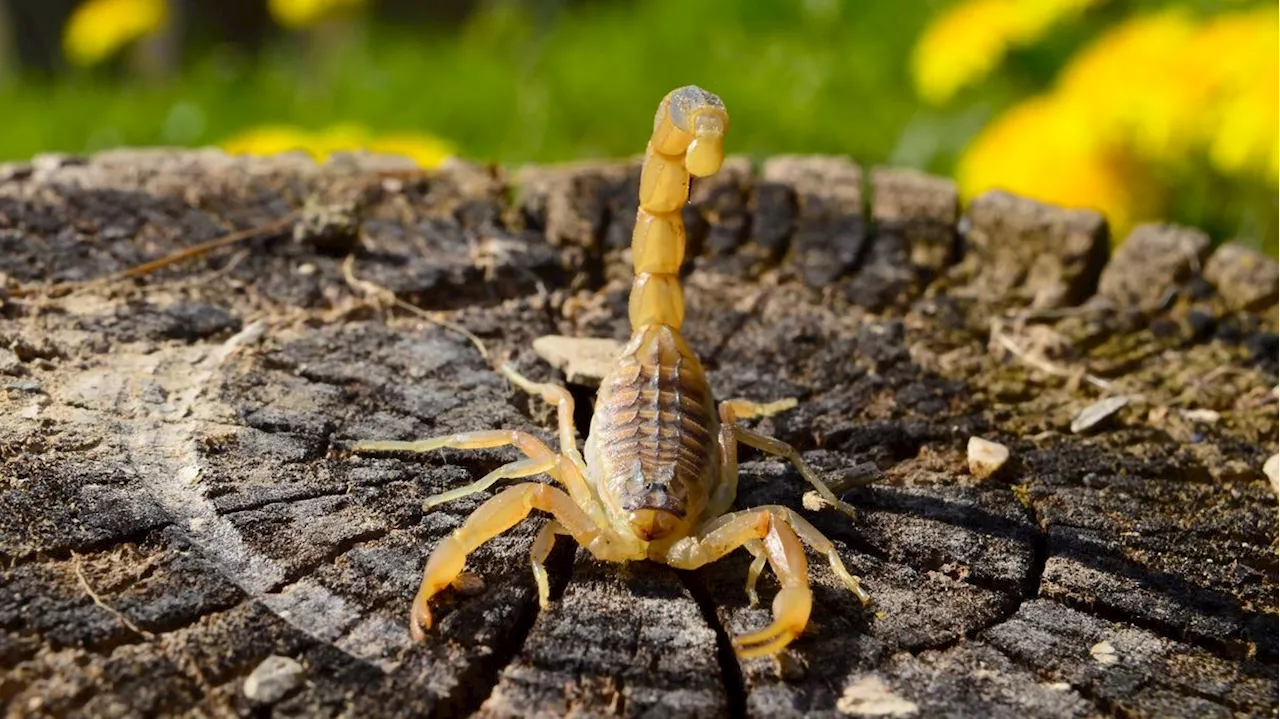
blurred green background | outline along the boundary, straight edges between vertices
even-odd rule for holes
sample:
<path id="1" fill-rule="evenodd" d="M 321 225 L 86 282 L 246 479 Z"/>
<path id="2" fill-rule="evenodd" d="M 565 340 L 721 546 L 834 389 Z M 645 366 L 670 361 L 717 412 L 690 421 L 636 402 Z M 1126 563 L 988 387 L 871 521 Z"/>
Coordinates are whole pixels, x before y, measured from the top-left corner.
<path id="1" fill-rule="evenodd" d="M 1122 231 L 1135 222 L 1161 216 L 1205 227 L 1217 240 L 1234 238 L 1276 254 L 1276 4 L 1241 2 L 1123 2 L 1119 0 L 898 0 L 892 3 L 849 0 L 755 0 L 739 3 L 704 0 L 489 0 L 426 2 L 403 0 L 59 0 L 0 0 L 0 159 L 17 159 L 48 151 L 84 153 L 119 146 L 220 144 L 236 151 L 270 152 L 300 145 L 317 153 L 354 146 L 401 149 L 428 165 L 447 152 L 509 164 L 637 155 L 643 149 L 656 103 L 673 87 L 694 83 L 723 96 L 733 120 L 728 149 L 760 158 L 774 153 L 843 153 L 863 163 L 894 163 L 957 176 L 965 195 L 996 185 L 1052 201 L 1102 208 Z M 1075 58 L 1106 53 L 1106 40 L 1133 24 L 1176 15 L 1186 32 L 1129 42 L 1164 51 L 1139 57 L 1143 63 L 1174 62 L 1175 47 L 1232 17 L 1243 30 L 1213 46 L 1232 58 L 1213 78 L 1186 81 L 1214 87 L 1209 102 L 1236 103 L 1231 113 L 1206 119 L 1203 94 L 1113 115 L 1105 126 L 1094 111 L 1073 115 L 1064 88 Z M 1153 149 L 1132 126 L 1134 115 L 1166 114 L 1181 134 Z M 1223 130 L 1241 106 L 1253 123 L 1241 132 Z M 1099 94 L 1117 106 L 1128 103 L 1124 87 Z M 1017 111 L 1024 103 L 1044 97 L 1039 114 Z M 1048 121 L 1070 128 L 1058 146 Z M 1127 94 L 1156 94 L 1147 84 L 1138 83 Z M 1272 79 L 1256 91 L 1259 68 Z M 1058 151 L 1039 158 L 1040 144 Z"/>

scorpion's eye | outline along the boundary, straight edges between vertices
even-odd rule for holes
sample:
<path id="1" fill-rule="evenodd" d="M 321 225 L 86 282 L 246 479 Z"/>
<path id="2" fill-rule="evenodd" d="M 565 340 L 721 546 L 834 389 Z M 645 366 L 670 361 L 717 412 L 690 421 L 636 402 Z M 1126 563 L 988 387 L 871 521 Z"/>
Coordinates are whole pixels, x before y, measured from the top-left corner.
<path id="1" fill-rule="evenodd" d="M 665 510 L 655 509 L 641 509 L 630 512 L 629 521 L 635 536 L 644 541 L 651 541 L 661 539 L 671 534 L 679 526 L 679 518 L 673 513 Z"/>

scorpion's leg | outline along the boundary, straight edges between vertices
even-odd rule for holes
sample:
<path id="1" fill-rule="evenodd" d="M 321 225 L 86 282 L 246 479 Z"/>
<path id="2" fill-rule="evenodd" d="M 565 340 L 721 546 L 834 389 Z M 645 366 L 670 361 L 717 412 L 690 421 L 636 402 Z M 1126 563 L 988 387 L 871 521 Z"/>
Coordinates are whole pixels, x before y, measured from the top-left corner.
<path id="1" fill-rule="evenodd" d="M 548 575 L 545 566 L 545 562 L 553 548 L 556 535 L 569 533 L 555 520 L 551 520 L 540 530 L 533 543 L 531 551 L 531 564 L 538 590 L 540 608 L 544 609 L 548 608 L 550 591 Z"/>
<path id="2" fill-rule="evenodd" d="M 527 516 L 535 508 L 551 513 L 560 527 L 580 544 L 589 547 L 600 537 L 602 530 L 564 491 L 545 483 L 526 483 L 507 488 L 488 500 L 469 516 L 462 526 L 439 543 L 428 559 L 421 584 L 411 611 L 411 635 L 419 641 L 433 624 L 428 601 L 453 582 L 464 568 L 466 556 L 484 543 L 509 529 Z M 512 463 L 508 476 L 529 476 L 547 471 L 555 460 L 555 459 L 528 460 Z M 549 551 L 548 543 L 540 534 L 541 544 L 535 540 L 535 560 L 543 549 Z"/>
<path id="3" fill-rule="evenodd" d="M 772 415 L 793 408 L 796 404 L 794 397 L 765 404 L 761 404 L 742 399 L 725 400 L 719 404 L 720 427 L 719 444 L 721 455 L 721 478 L 709 501 L 708 516 L 719 516 L 727 513 L 736 496 L 738 481 L 737 438 L 735 434 L 738 419 Z"/>
<path id="4" fill-rule="evenodd" d="M 746 585 L 746 591 L 751 607 L 759 606 L 759 599 L 756 589 L 757 582 L 764 569 L 767 559 L 767 555 L 763 542 L 754 539 L 744 543 L 744 547 L 753 555 L 753 561 L 748 570 Z"/>
<path id="5" fill-rule="evenodd" d="M 532 460 L 558 457 L 541 440 L 525 432 L 509 430 L 485 430 L 442 436 L 414 441 L 360 441 L 353 446 L 354 452 L 427 452 L 445 448 L 454 449 L 482 449 L 512 445 Z M 600 512 L 596 501 L 576 464 L 558 462 L 546 472 L 565 485 L 572 497 L 595 518 Z M 470 484 L 429 497 L 423 503 L 423 510 L 486 490 L 504 476 L 503 467 Z"/>
<path id="6" fill-rule="evenodd" d="M 763 540 L 767 560 L 782 586 L 772 603 L 773 623 L 762 630 L 733 638 L 732 643 L 741 658 L 746 659 L 777 654 L 803 632 L 808 622 L 812 605 L 812 595 L 807 577 L 808 565 L 801 542 L 790 526 L 774 517 L 771 522 L 770 530 Z"/>
<path id="7" fill-rule="evenodd" d="M 837 497 L 827 484 L 809 467 L 795 447 L 778 439 L 764 435 L 741 426 L 733 424 L 733 435 L 735 440 L 760 450 L 789 460 L 802 476 L 818 493 L 821 497 L 840 511 L 852 519 L 856 519 L 856 512 L 852 506 Z"/>
<path id="8" fill-rule="evenodd" d="M 525 432 L 506 430 L 485 430 L 440 436 L 416 441 L 362 441 L 355 444 L 352 450 L 358 453 L 381 452 L 406 452 L 423 453 L 441 449 L 484 449 L 512 445 L 531 459 L 544 459 L 556 456 L 542 441 Z M 424 502 L 424 510 L 446 502 L 483 491 L 502 478 L 506 467 L 501 467 L 477 481 L 462 487 L 429 497 Z M 555 476 L 554 466 L 550 471 Z"/>
<path id="9" fill-rule="evenodd" d="M 807 576 L 808 566 L 803 547 L 787 516 L 770 508 L 758 508 L 720 517 L 708 524 L 710 530 L 695 538 L 678 542 L 669 549 L 666 563 L 676 568 L 693 569 L 717 560 L 733 550 L 754 541 L 760 541 L 767 560 L 783 586 L 773 601 L 773 623 L 764 630 L 734 638 L 733 643 L 741 657 L 746 658 L 775 654 L 802 633 L 810 614 L 812 599 Z"/>
<path id="10" fill-rule="evenodd" d="M 738 476 L 737 443 L 733 433 L 733 415 L 728 413 L 732 411 L 728 403 L 720 403 L 721 422 L 719 442 L 721 465 L 720 483 L 714 488 L 708 509 L 708 516 L 718 517 L 721 522 L 727 519 L 727 513 L 736 496 Z M 743 545 L 754 557 L 749 569 L 746 584 L 746 592 L 751 606 L 758 606 L 759 602 L 756 586 L 759 577 L 763 571 L 767 560 L 765 549 L 760 540 L 752 539 Z M 710 522 L 700 530 L 704 533 L 713 529 L 716 522 Z"/>
<path id="11" fill-rule="evenodd" d="M 825 556 L 832 571 L 847 589 L 857 597 L 863 605 L 871 603 L 871 596 L 861 587 L 860 578 L 851 574 L 845 566 L 833 542 L 799 514 L 784 506 L 774 505 L 766 508 L 777 516 L 784 517 L 789 525 L 808 546 L 816 552 Z"/>
<path id="12" fill-rule="evenodd" d="M 758 403 L 750 400 L 739 398 L 725 400 L 720 403 L 722 415 L 727 411 L 733 419 L 746 419 L 758 417 L 766 417 L 792 409 L 797 406 L 797 400 L 793 398 L 786 398 L 768 403 Z"/>
<path id="13" fill-rule="evenodd" d="M 530 394 L 536 395 L 557 408 L 560 452 L 571 460 L 583 477 L 587 472 L 584 460 L 577 446 L 574 424 L 574 401 L 568 390 L 556 384 L 535 382 L 523 376 L 509 364 L 504 364 L 499 369 L 500 373 L 518 387 Z"/>
<path id="14" fill-rule="evenodd" d="M 847 570 L 833 542 L 803 517 L 789 508 L 781 505 L 769 505 L 764 507 L 721 515 L 699 527 L 696 536 L 709 537 L 731 522 L 738 521 L 744 516 L 753 516 L 760 512 L 767 512 L 780 521 L 786 522 L 812 550 L 825 556 L 832 571 L 837 577 L 864 605 L 870 603 L 871 598 L 861 586 L 860 579 Z M 743 545 L 755 558 L 748 572 L 747 593 L 753 605 L 759 602 L 755 591 L 755 585 L 763 569 L 765 553 L 763 545 L 757 540 L 747 540 Z"/>
<path id="15" fill-rule="evenodd" d="M 531 458 L 543 457 L 551 453 L 544 443 L 528 433 L 508 430 L 483 430 L 434 437 L 421 440 L 410 441 L 368 440 L 355 443 L 352 448 L 356 453 L 375 452 L 402 452 L 423 453 L 445 448 L 454 449 L 484 449 L 512 445 Z"/>

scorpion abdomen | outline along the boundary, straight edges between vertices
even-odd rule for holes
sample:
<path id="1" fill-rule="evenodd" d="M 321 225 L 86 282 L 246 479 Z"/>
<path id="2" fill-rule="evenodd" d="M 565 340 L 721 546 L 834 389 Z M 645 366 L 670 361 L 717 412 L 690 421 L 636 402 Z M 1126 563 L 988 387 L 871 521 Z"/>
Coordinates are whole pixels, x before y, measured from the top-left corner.
<path id="1" fill-rule="evenodd" d="M 601 384 L 591 431 L 598 455 L 605 493 L 616 503 L 615 510 L 635 515 L 639 520 L 653 520 L 656 512 L 668 513 L 681 524 L 698 518 L 706 504 L 708 491 L 719 471 L 715 440 L 718 424 L 712 395 L 704 370 L 676 329 L 663 325 L 649 325 L 636 332 L 611 373 Z"/>

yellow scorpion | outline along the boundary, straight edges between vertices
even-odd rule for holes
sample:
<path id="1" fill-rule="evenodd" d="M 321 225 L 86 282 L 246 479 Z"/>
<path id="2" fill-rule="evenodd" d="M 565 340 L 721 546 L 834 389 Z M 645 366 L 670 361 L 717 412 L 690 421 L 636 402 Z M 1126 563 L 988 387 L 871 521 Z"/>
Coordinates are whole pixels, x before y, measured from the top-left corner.
<path id="1" fill-rule="evenodd" d="M 686 234 L 679 212 L 688 199 L 690 176 L 706 177 L 720 170 L 729 118 L 721 99 L 697 86 L 686 86 L 670 92 L 659 105 L 641 174 L 638 215 L 631 243 L 635 275 L 629 301 L 631 338 L 600 385 L 584 453 L 579 453 L 573 425 L 573 400 L 565 387 L 530 381 L 507 364 L 497 368 L 510 382 L 558 407 L 559 453 L 528 433 L 508 430 L 469 432 L 410 442 L 366 441 L 355 444 L 355 452 L 430 451 L 443 448 L 472 449 L 512 445 L 527 457 L 499 467 L 475 483 L 428 498 L 423 509 L 486 490 L 500 480 L 547 474 L 563 487 L 533 481 L 506 488 L 485 502 L 431 552 L 411 612 L 411 634 L 420 641 L 432 624 L 430 600 L 460 576 L 468 553 L 526 518 L 534 508 L 553 515 L 532 542 L 531 563 L 542 608 L 548 606 L 549 586 L 545 563 L 557 535 L 568 535 L 600 561 L 622 562 L 648 559 L 680 569 L 694 570 L 744 546 L 754 557 L 747 576 L 747 594 L 756 603 L 755 584 L 767 561 L 782 586 L 773 602 L 773 623 L 760 631 L 736 637 L 732 643 L 742 658 L 777 654 L 803 632 L 810 616 L 812 599 L 803 543 L 825 557 L 836 576 L 865 604 L 871 600 L 844 565 L 832 541 L 790 508 L 775 505 L 728 513 L 737 493 L 739 442 L 788 459 L 827 502 L 852 516 L 853 512 L 804 462 L 795 447 L 739 425 L 740 419 L 770 415 L 795 406 L 794 398 L 766 404 L 735 398 L 716 405 L 704 369 L 681 335 L 685 306 L 678 275 L 685 254 Z"/>

